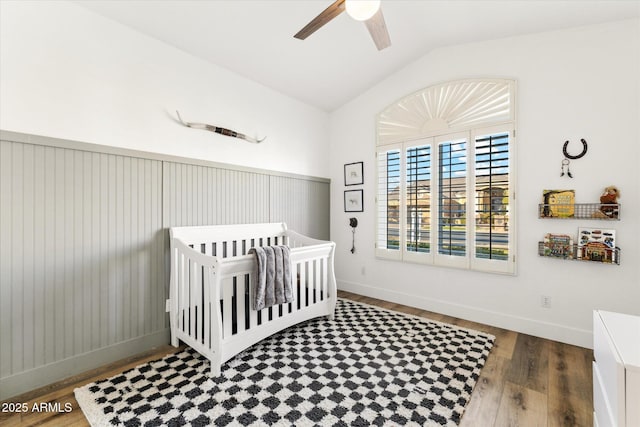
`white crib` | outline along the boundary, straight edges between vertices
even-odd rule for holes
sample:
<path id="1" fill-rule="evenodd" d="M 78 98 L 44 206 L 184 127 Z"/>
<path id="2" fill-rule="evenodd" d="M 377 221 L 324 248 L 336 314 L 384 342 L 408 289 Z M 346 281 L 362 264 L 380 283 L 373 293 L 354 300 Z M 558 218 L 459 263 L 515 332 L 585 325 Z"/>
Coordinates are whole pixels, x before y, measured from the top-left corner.
<path id="1" fill-rule="evenodd" d="M 171 267 L 170 292 L 166 310 L 170 312 L 171 344 L 177 347 L 180 340 L 211 360 L 211 376 L 219 376 L 222 364 L 250 346 L 283 329 L 303 321 L 325 315 L 333 318 L 337 295 L 334 267 L 335 242 L 312 239 L 288 229 L 285 223 L 264 223 L 170 228 Z M 295 301 L 274 306 L 257 311 L 252 309 L 250 298 L 253 281 L 255 257 L 247 254 L 252 246 L 287 245 L 291 248 L 290 255 L 293 288 Z"/>

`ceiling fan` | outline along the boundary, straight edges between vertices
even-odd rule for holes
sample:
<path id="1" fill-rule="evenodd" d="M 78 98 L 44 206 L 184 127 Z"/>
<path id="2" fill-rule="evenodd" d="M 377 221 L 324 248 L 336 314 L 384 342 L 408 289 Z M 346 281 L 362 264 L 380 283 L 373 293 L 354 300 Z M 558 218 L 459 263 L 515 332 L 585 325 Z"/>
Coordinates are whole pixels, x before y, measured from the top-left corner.
<path id="1" fill-rule="evenodd" d="M 356 20 L 364 22 L 375 43 L 378 50 L 382 50 L 391 45 L 390 39 L 380 5 L 380 0 L 337 0 L 328 7 L 311 21 L 293 37 L 303 40 L 305 39 L 340 14 L 346 9 L 347 13 Z"/>

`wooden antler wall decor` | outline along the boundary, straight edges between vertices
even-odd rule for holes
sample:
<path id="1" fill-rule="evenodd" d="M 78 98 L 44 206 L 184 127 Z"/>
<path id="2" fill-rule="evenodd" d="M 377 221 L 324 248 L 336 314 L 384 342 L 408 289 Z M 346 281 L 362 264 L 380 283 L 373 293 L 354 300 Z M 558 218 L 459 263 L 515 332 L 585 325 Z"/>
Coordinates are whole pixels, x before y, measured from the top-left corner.
<path id="1" fill-rule="evenodd" d="M 182 119 L 178 111 L 176 110 L 177 115 L 180 122 L 184 125 L 191 128 L 207 130 L 216 133 L 223 135 L 241 139 L 245 140 L 252 143 L 260 143 L 264 141 L 266 137 L 259 139 L 253 138 L 241 133 L 228 129 L 207 124 L 186 122 Z"/>

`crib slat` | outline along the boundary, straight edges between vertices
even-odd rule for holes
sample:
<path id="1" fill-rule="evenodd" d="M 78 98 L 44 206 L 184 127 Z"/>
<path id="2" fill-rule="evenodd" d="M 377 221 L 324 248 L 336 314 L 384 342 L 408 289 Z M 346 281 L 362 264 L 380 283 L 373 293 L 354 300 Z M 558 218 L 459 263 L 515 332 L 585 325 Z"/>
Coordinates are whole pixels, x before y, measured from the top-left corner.
<path id="1" fill-rule="evenodd" d="M 312 305 L 313 303 L 314 283 L 314 261 L 313 259 L 308 261 L 307 266 L 308 264 L 307 277 L 307 293 L 308 305 Z"/>
<path id="2" fill-rule="evenodd" d="M 320 266 L 320 260 L 316 258 L 312 262 L 314 266 L 313 273 L 313 303 L 317 303 L 319 296 L 319 290 L 320 284 L 319 280 Z"/>
<path id="3" fill-rule="evenodd" d="M 245 328 L 245 314 L 246 310 L 245 303 L 245 275 L 241 275 L 237 277 L 236 284 L 236 310 L 237 315 L 236 319 L 237 325 L 237 333 L 241 333 Z"/>
<path id="4" fill-rule="evenodd" d="M 318 258 L 314 260 L 314 273 L 315 277 L 314 284 L 314 303 L 318 301 L 319 301 L 320 293 L 321 281 L 320 283 L 321 267 L 321 262 L 320 258 Z"/>
<path id="5" fill-rule="evenodd" d="M 291 265 L 292 277 L 292 294 L 295 300 L 291 304 L 291 313 L 296 312 L 298 308 L 299 298 L 300 298 L 298 290 L 299 276 L 299 262 Z"/>
<path id="6" fill-rule="evenodd" d="M 179 320 L 180 330 L 187 332 L 187 324 L 185 323 L 189 320 L 185 317 L 189 314 L 187 313 L 188 303 L 188 285 L 189 287 L 187 263 L 188 261 L 185 255 L 182 252 L 180 255 L 180 272 L 181 276 L 180 283 L 180 287 L 181 293 L 179 303 Z"/>
<path id="7" fill-rule="evenodd" d="M 319 258 L 316 261 L 316 300 L 318 303 L 321 299 L 322 285 L 322 260 L 323 259 Z"/>
<path id="8" fill-rule="evenodd" d="M 201 251 L 206 255 L 210 256 L 214 254 L 212 254 L 213 247 L 212 249 L 212 244 L 210 243 L 205 242 L 203 245 L 203 249 L 205 250 Z"/>
<path id="9" fill-rule="evenodd" d="M 189 295 L 190 299 L 189 306 L 189 315 L 190 319 L 189 326 L 189 335 L 195 338 L 197 333 L 196 330 L 196 323 L 197 315 L 196 311 L 197 301 L 197 287 L 196 263 L 190 260 L 189 265 L 189 274 L 190 278 L 189 283 Z"/>
<path id="10" fill-rule="evenodd" d="M 322 298 L 324 300 L 328 298 L 328 267 L 327 258 L 323 258 L 321 259 L 322 265 Z"/>
<path id="11" fill-rule="evenodd" d="M 259 319 L 260 319 L 260 325 L 264 324 L 268 322 L 269 309 L 268 308 L 264 308 L 262 309 L 257 311 Z"/>
<path id="12" fill-rule="evenodd" d="M 210 349 L 211 347 L 210 327 L 211 323 L 211 288 L 213 281 L 212 275 L 211 273 L 212 271 L 210 267 L 205 267 L 203 274 L 203 307 L 204 315 L 203 340 L 203 344 L 206 349 Z"/>
<path id="13" fill-rule="evenodd" d="M 233 283 L 233 277 L 227 277 L 222 279 L 222 289 L 223 311 L 223 338 L 226 339 L 232 336 L 232 321 Z"/>
<path id="14" fill-rule="evenodd" d="M 308 306 L 313 305 L 314 291 L 314 287 L 315 285 L 314 281 L 315 277 L 314 272 L 315 265 L 315 261 L 313 259 L 308 262 L 307 279 L 307 290 Z"/>
<path id="15" fill-rule="evenodd" d="M 196 330 L 197 338 L 199 342 L 203 342 L 204 331 L 203 302 L 204 295 L 203 284 L 203 270 L 201 265 L 197 264 L 195 265 L 196 287 Z"/>
<path id="16" fill-rule="evenodd" d="M 254 310 L 253 307 L 253 296 L 251 292 L 249 292 L 249 308 L 248 306 L 249 314 L 249 327 L 252 328 L 256 327 L 258 323 L 257 321 L 258 315 L 257 316 L 258 311 Z M 253 274 L 249 274 L 249 283 L 254 285 L 255 287 L 254 280 L 254 276 Z M 249 288 L 251 291 L 251 284 Z"/>
<path id="17" fill-rule="evenodd" d="M 300 309 L 304 308 L 307 304 L 306 305 L 307 295 L 307 289 L 306 266 L 308 262 L 304 261 L 300 263 Z"/>
<path id="18" fill-rule="evenodd" d="M 283 308 L 283 304 L 273 305 L 273 319 L 276 319 L 282 317 L 280 313 L 281 313 L 281 309 Z"/>
<path id="19" fill-rule="evenodd" d="M 317 298 L 318 278 L 319 267 L 318 264 L 318 259 L 313 259 L 311 262 L 313 266 L 313 270 L 309 274 L 313 277 L 309 279 L 313 284 L 309 287 L 312 289 L 311 293 L 313 294 L 309 296 L 310 305 L 316 302 Z"/>

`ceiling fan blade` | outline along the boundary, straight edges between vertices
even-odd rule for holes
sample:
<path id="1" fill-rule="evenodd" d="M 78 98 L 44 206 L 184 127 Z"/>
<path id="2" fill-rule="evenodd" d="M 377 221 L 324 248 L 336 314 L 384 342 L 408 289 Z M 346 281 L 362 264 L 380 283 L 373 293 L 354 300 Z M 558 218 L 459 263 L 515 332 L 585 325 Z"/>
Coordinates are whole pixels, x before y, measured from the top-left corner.
<path id="1" fill-rule="evenodd" d="M 345 10 L 344 4 L 345 0 L 337 0 L 328 7 L 311 21 L 307 25 L 294 35 L 295 38 L 303 40 L 312 34 L 320 28 L 336 17 Z"/>
<path id="2" fill-rule="evenodd" d="M 382 50 L 391 45 L 390 37 L 387 29 L 383 14 L 382 13 L 382 9 L 380 8 L 373 17 L 364 22 L 374 41 L 378 50 Z"/>

